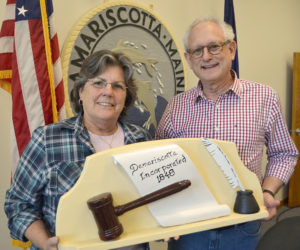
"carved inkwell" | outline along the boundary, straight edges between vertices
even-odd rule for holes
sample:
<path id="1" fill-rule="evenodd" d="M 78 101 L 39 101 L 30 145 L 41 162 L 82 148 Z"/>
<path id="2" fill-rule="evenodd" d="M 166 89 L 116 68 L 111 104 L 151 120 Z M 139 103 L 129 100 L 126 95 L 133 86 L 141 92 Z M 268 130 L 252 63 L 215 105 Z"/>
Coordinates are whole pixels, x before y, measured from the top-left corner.
<path id="1" fill-rule="evenodd" d="M 218 145 L 218 144 L 209 139 L 205 138 L 201 138 L 204 145 L 211 156 L 212 156 L 216 163 L 222 171 L 224 175 L 232 187 L 233 188 L 239 187 L 240 189 L 237 194 L 234 206 L 234 212 L 242 214 L 250 214 L 255 213 L 259 211 L 259 207 L 253 195 L 253 191 L 245 189 L 242 184 L 232 164 L 223 151 Z"/>

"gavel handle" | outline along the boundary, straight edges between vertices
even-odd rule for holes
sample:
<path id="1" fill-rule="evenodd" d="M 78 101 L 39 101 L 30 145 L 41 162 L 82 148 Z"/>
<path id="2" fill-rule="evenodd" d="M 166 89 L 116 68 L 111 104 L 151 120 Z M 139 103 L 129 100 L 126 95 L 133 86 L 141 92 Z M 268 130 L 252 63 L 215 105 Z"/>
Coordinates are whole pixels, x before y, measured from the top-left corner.
<path id="1" fill-rule="evenodd" d="M 178 192 L 186 188 L 191 185 L 191 184 L 190 180 L 183 180 L 167 186 L 163 188 L 144 196 L 140 198 L 130 202 L 123 205 L 117 206 L 115 208 L 115 214 L 118 216 L 130 210 L 141 206 L 152 202 L 168 196 Z"/>

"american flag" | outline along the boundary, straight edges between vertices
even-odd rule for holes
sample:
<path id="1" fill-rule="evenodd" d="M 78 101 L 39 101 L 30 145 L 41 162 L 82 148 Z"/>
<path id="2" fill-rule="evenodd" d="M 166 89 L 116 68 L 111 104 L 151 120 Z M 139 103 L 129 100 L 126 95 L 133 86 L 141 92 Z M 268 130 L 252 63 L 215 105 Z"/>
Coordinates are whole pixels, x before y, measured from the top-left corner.
<path id="1" fill-rule="evenodd" d="M 59 52 L 58 38 L 53 26 L 53 9 L 52 0 L 7 0 L 6 9 L 0 33 L 0 75 L 1 87 L 8 86 L 8 91 L 11 87 L 12 101 L 12 114 L 13 132 L 12 175 L 16 168 L 19 158 L 30 139 L 32 131 L 39 126 L 55 122 L 66 117 L 64 90 Z"/>
<path id="2" fill-rule="evenodd" d="M 234 5 L 233 0 L 225 0 L 224 9 L 224 21 L 230 25 L 232 26 L 235 36 L 234 40 L 235 40 L 237 44 L 237 36 L 235 18 L 234 9 Z M 238 54 L 238 50 L 236 50 L 236 55 L 234 60 L 232 63 L 232 69 L 235 70 L 236 73 L 239 78 L 239 71 Z"/>

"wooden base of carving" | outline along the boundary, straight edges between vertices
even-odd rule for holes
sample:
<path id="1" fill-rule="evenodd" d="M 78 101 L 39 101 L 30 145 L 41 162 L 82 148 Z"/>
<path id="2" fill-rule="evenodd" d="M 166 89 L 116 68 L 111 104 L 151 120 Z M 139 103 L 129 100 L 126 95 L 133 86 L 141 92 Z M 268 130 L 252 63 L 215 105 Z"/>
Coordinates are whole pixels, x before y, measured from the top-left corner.
<path id="1" fill-rule="evenodd" d="M 222 204 L 226 204 L 233 210 L 237 190 L 232 188 L 221 171 L 203 145 L 201 139 L 195 138 L 182 138 L 180 139 L 173 139 L 138 143 L 108 150 L 100 153 L 95 154 L 87 158 L 81 177 L 73 188 L 61 198 L 58 208 L 56 226 L 57 235 L 60 239 L 60 249 L 65 250 L 70 250 L 81 249 L 88 250 L 109 249 L 162 239 L 165 238 L 236 224 L 267 217 L 268 213 L 263 205 L 263 197 L 259 181 L 256 176 L 252 173 L 244 166 L 239 157 L 234 143 L 214 140 L 227 155 L 227 156 L 232 163 L 245 188 L 253 191 L 253 194 L 260 208 L 259 212 L 252 214 L 238 214 L 233 212 L 228 216 L 177 226 L 163 228 L 159 226 L 145 205 L 118 217 L 125 230 L 119 238 L 108 242 L 99 240 L 97 225 L 94 220 L 93 216 L 86 203 L 88 199 L 100 193 L 109 192 L 113 194 L 115 205 L 123 204 L 140 197 L 137 191 L 125 173 L 121 171 L 120 167 L 114 164 L 111 155 L 113 154 L 134 151 L 146 148 L 172 144 L 178 144 L 189 156 L 196 166 L 206 184 L 218 202 Z"/>

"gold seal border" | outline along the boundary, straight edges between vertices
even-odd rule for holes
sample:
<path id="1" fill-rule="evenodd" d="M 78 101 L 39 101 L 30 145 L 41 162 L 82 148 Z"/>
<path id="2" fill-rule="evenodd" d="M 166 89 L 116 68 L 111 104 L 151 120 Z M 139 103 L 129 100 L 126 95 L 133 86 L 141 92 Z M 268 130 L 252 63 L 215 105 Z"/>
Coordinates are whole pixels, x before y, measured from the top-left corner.
<path id="1" fill-rule="evenodd" d="M 63 78 L 65 93 L 65 99 L 66 105 L 67 117 L 73 116 L 72 108 L 71 107 L 69 98 L 68 79 L 68 69 L 69 67 L 71 54 L 76 40 L 79 34 L 82 29 L 87 23 L 92 18 L 98 13 L 108 8 L 121 5 L 126 5 L 135 7 L 146 10 L 154 16 L 166 29 L 173 40 L 182 62 L 184 78 L 185 80 L 185 84 L 184 88 L 187 89 L 186 78 L 186 72 L 182 54 L 177 42 L 173 35 L 165 24 L 151 8 L 148 8 L 140 4 L 128 1 L 118 1 L 111 3 L 108 2 L 100 4 L 100 5 L 92 9 L 82 16 L 71 29 L 63 45 L 61 56 L 62 68 L 63 74 Z"/>

